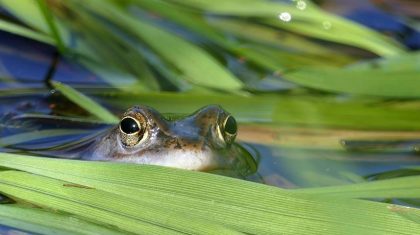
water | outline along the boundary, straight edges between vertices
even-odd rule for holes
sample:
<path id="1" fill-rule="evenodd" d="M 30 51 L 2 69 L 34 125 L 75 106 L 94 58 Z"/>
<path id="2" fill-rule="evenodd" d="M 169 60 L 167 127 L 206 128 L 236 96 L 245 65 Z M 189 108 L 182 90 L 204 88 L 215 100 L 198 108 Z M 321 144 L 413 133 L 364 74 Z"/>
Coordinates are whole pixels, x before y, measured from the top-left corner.
<path id="1" fill-rule="evenodd" d="M 293 188 L 338 185 L 420 174 L 418 170 L 408 170 L 413 166 L 420 166 L 420 155 L 414 148 L 420 144 L 420 133 L 402 131 L 392 132 L 369 130 L 350 130 L 341 126 L 307 127 L 301 123 L 325 118 L 316 107 L 296 102 L 281 110 L 285 116 L 298 110 L 302 121 L 295 121 L 290 117 L 287 123 L 271 122 L 272 106 L 266 104 L 274 99 L 264 99 L 244 108 L 238 108 L 238 120 L 242 122 L 239 130 L 238 143 L 245 147 L 258 162 L 258 171 L 249 179 L 267 184 L 285 188 Z M 4 32 L 0 32 L 0 136 L 2 145 L 8 145 L 0 151 L 27 153 L 53 157 L 68 154 L 68 149 L 58 147 L 72 145 L 71 153 L 83 151 L 84 141 L 88 142 L 97 134 L 111 127 L 105 124 L 83 121 L 91 117 L 89 113 L 69 101 L 60 93 L 52 90 L 45 78 L 53 71 L 51 79 L 68 84 L 90 95 L 114 113 L 121 113 L 131 105 L 138 103 L 155 104 L 157 109 L 162 112 L 188 114 L 203 105 L 222 102 L 218 99 L 204 99 L 195 103 L 189 102 L 188 95 L 175 101 L 170 98 L 153 100 L 153 95 L 146 99 L 128 94 L 111 95 L 122 92 L 108 85 L 106 81 L 70 59 L 59 58 L 58 65 L 52 67 L 56 51 L 53 47 L 12 35 Z M 249 84 L 248 89 L 253 92 L 277 95 L 293 89 L 297 86 L 281 79 L 281 75 L 259 67 L 243 58 L 238 58 L 226 53 L 218 47 L 198 36 L 178 29 L 177 25 L 158 18 L 150 17 L 148 19 L 170 28 L 176 33 L 188 34 L 187 38 L 199 45 L 216 58 L 224 65 Z M 347 5 L 343 11 L 334 6 L 330 9 L 375 29 L 387 32 L 413 50 L 419 48 L 418 32 L 409 25 L 369 5 L 366 11 L 350 11 Z M 43 130 L 63 131 L 52 138 L 50 133 L 29 138 L 23 142 L 16 143 L 16 139 L 6 139 L 16 134 Z M 166 64 L 149 50 L 139 48 L 144 53 L 156 57 L 155 64 Z M 341 48 L 365 58 L 373 57 L 351 48 Z M 418 201 L 400 201 L 395 203 L 419 206 Z M 369 20 L 372 14 L 381 18 L 382 25 Z M 235 112 L 238 102 L 227 102 L 227 108 L 230 112 L 229 105 Z M 346 101 L 349 97 L 329 95 L 334 99 Z M 163 87 L 168 90 L 177 90 L 170 84 Z M 396 104 L 405 104 L 403 100 L 395 100 Z M 144 12 L 138 12 L 134 9 L 136 13 L 146 17 Z M 58 119 L 50 118 L 58 115 L 62 117 Z M 354 136 L 364 138 L 354 140 Z M 342 144 L 343 140 L 353 139 Z M 291 93 L 291 97 L 300 94 Z"/>
<path id="2" fill-rule="evenodd" d="M 239 140 L 241 144 L 250 148 L 254 156 L 259 162 L 258 174 L 266 184 L 289 188 L 321 186 L 350 183 L 377 179 L 381 174 L 385 175 L 389 172 L 420 164 L 420 158 L 412 148 L 419 142 L 414 135 L 411 139 L 395 142 L 386 141 L 376 148 L 366 151 L 371 143 L 365 141 L 347 143 L 347 151 L 344 147 L 331 149 L 324 147 L 318 148 L 289 146 L 275 141 L 280 136 L 285 139 L 300 135 L 305 136 L 301 129 L 286 126 L 285 133 L 279 132 L 273 137 L 273 133 L 264 132 L 264 127 L 257 123 L 249 123 L 240 127 Z M 70 102 L 58 92 L 54 93 L 45 81 L 46 76 L 50 70 L 55 50 L 51 47 L 36 42 L 30 41 L 34 46 L 27 46 L 29 41 L 7 33 L 1 32 L 0 43 L 0 57 L 2 62 L 1 76 L 14 79 L 4 79 L 0 84 L 1 94 L 0 103 L 1 133 L 2 137 L 27 131 L 51 129 L 71 129 L 88 130 L 68 134 L 58 137 L 37 139 L 13 145 L 14 149 L 20 149 L 29 152 L 46 154 L 51 147 L 68 144 L 81 138 L 90 136 L 107 129 L 107 125 L 70 120 L 50 120 L 35 115 L 63 115 L 69 117 L 87 117 L 88 113 Z M 61 59 L 56 67 L 53 79 L 81 88 L 98 93 L 106 91 L 114 91 L 103 80 L 79 65 Z M 116 113 L 120 113 L 127 108 L 110 103 L 108 96 L 99 96 L 98 100 Z M 240 73 L 248 68 L 240 63 L 235 72 Z M 255 130 L 259 130 L 260 136 L 255 137 Z M 342 140 L 338 136 L 334 141 L 338 143 Z M 16 151 L 11 148 L 3 151 Z M 360 151 L 357 151 L 358 146 L 362 146 Z M 14 123 L 8 120 L 15 118 Z M 278 123 L 272 126 L 279 127 Z M 261 142 L 261 137 L 266 140 Z M 25 126 L 22 130 L 22 122 Z"/>
<path id="3" fill-rule="evenodd" d="M 293 127 L 282 127 L 272 124 L 274 128 L 269 132 L 266 124 L 248 123 L 239 126 L 239 143 L 249 150 L 259 163 L 257 175 L 263 178 L 264 183 L 281 187 L 289 188 L 323 186 L 352 183 L 383 178 L 390 172 L 401 170 L 410 166 L 420 166 L 420 157 L 413 148 L 419 141 L 414 133 L 410 139 L 403 141 L 375 141 L 347 142 L 347 148 L 339 145 L 341 136 L 332 136 L 333 140 L 325 140 L 333 143 L 337 142 L 335 148 L 329 148 L 322 138 L 323 135 L 309 129 Z M 68 101 L 60 93 L 51 93 L 49 89 L 43 88 L 32 94 L 27 94 L 4 96 L 0 100 L 1 104 L 2 120 L 1 136 L 3 144 L 12 144 L 2 151 L 18 152 L 54 156 L 68 154 L 68 151 L 60 150 L 60 146 L 77 144 L 71 149 L 72 153 L 83 150 L 83 141 L 89 142 L 95 135 L 108 129 L 112 125 L 83 121 L 87 114 Z M 64 133 L 54 133 L 59 136 L 50 137 L 51 133 L 47 133 L 45 137 L 40 133 L 24 142 L 14 143 L 16 140 L 4 138 L 12 135 L 41 130 L 53 130 L 60 131 Z M 305 146 L 305 142 L 309 143 L 321 137 L 321 143 Z M 291 139 L 297 137 L 302 139 L 294 142 L 301 145 L 294 146 Z M 337 130 L 326 130 L 328 134 L 337 135 Z M 68 116 L 63 118 L 54 119 L 56 114 Z M 308 136 L 312 136 L 312 140 L 308 140 Z M 80 118 L 69 117 L 75 116 Z"/>

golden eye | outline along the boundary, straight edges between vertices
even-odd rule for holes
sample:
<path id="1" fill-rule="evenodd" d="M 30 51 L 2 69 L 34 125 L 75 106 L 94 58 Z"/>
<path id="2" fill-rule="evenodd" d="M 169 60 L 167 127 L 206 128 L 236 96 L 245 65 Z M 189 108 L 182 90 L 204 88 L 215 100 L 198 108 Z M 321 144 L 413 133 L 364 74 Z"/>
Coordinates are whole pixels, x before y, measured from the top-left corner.
<path id="1" fill-rule="evenodd" d="M 121 121 L 119 126 L 120 130 L 120 135 L 122 143 L 126 146 L 133 146 L 137 144 L 143 137 L 145 132 L 144 128 L 139 122 L 139 121 L 132 117 L 124 117 Z"/>
<path id="2" fill-rule="evenodd" d="M 226 143 L 230 144 L 231 142 L 232 144 L 237 134 L 237 125 L 236 121 L 234 117 L 229 115 L 224 121 L 223 124 L 221 132 Z"/>

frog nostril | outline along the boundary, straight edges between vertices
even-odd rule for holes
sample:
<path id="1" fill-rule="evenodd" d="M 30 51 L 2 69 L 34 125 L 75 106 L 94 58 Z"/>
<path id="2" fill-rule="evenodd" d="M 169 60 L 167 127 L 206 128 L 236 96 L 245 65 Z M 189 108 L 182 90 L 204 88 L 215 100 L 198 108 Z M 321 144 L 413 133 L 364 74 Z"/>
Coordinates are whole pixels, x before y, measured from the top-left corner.
<path id="1" fill-rule="evenodd" d="M 140 131 L 140 129 L 139 125 L 137 121 L 130 117 L 126 117 L 128 118 L 124 118 L 120 123 L 120 127 L 123 132 L 127 134 L 130 134 L 135 133 Z"/>

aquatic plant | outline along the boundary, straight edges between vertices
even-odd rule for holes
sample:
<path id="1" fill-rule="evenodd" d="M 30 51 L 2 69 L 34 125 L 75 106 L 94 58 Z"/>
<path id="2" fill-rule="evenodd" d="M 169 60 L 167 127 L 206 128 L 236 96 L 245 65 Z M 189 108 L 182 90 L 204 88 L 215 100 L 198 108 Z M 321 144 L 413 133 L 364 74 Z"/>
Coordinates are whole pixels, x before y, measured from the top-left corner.
<path id="1" fill-rule="evenodd" d="M 81 0 L 60 1 L 56 0 L 0 0 L 1 7 L 14 16 L 0 20 L 0 29 L 54 46 L 62 57 L 81 64 L 106 81 L 112 89 L 104 91 L 95 87 L 78 87 L 50 80 L 49 85 L 87 113 L 83 116 L 65 114 L 48 118 L 76 118 L 105 124 L 118 122 L 117 116 L 106 108 L 121 109 L 137 103 L 148 104 L 168 113 L 188 113 L 207 103 L 218 103 L 233 113 L 244 126 L 249 125 L 283 135 L 284 128 L 303 127 L 315 137 L 304 136 L 287 141 L 274 138 L 268 144 L 276 148 L 315 148 L 343 150 L 336 128 L 359 130 L 351 135 L 355 139 L 381 138 L 387 131 L 395 138 L 406 135 L 415 136 L 420 128 L 419 80 L 416 76 L 419 69 L 419 54 L 409 50 L 395 39 L 344 18 L 328 13 L 309 1 L 232 0 L 228 1 L 182 0 L 152 1 L 130 0 L 117 1 Z M 285 189 L 204 173 L 151 166 L 75 161 L 34 157 L 0 152 L 0 191 L 18 202 L 12 205 L 0 205 L 0 224 L 38 233 L 57 234 L 182 233 L 205 234 L 248 233 L 257 234 L 300 233 L 349 234 L 362 233 L 377 234 L 411 234 L 419 230 L 419 210 L 373 200 L 397 198 L 417 199 L 419 194 L 419 175 L 367 182 L 359 175 L 347 175 L 348 179 L 362 182 L 344 185 L 298 189 Z M 71 130 L 52 131 L 45 130 L 0 138 L 1 146 L 21 143 L 32 139 L 69 134 Z M 30 88 L 2 90 L 0 97 L 46 91 Z M 336 179 L 322 175 L 311 176 L 312 180 L 329 182 Z M 301 164 L 296 170 L 304 171 L 306 166 Z"/>

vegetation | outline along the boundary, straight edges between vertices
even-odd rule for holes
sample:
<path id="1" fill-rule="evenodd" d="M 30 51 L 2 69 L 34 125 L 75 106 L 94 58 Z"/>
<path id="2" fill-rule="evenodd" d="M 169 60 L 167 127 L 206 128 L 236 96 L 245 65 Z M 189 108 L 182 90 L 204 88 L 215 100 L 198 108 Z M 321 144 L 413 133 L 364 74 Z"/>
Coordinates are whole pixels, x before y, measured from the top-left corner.
<path id="1" fill-rule="evenodd" d="M 277 139 L 267 144 L 275 148 L 317 148 L 343 150 L 340 137 L 325 139 L 325 135 L 337 135 L 337 129 L 353 130 L 352 139 L 398 139 L 415 136 L 420 128 L 420 94 L 418 77 L 420 56 L 390 37 L 325 11 L 309 1 L 229 0 L 167 0 L 163 1 L 129 0 L 70 0 L 66 1 L 52 0 L 1 0 L 0 5 L 18 20 L 0 19 L 0 29 L 54 46 L 64 58 L 81 64 L 106 81 L 112 89 L 104 90 L 94 87 L 77 87 L 51 80 L 50 85 L 86 113 L 47 116 L 56 121 L 74 119 L 79 121 L 105 124 L 118 122 L 115 113 L 108 110 L 120 110 L 137 103 L 148 104 L 165 113 L 188 113 L 208 103 L 218 103 L 234 114 L 242 124 L 268 129 L 277 135 L 286 128 L 298 127 L 314 134 L 319 141 L 314 144 L 304 135 L 297 140 L 284 143 Z M 417 199 L 420 192 L 418 169 L 410 168 L 410 176 L 368 182 L 360 175 L 347 176 L 358 183 L 321 187 L 288 190 L 216 175 L 152 166 L 92 162 L 34 157 L 22 154 L 0 153 L 0 192 L 16 200 L 16 204 L 0 205 L 0 224 L 38 233 L 57 234 L 183 233 L 198 234 L 276 234 L 281 233 L 300 234 L 412 234 L 420 230 L 420 210 L 396 205 L 382 199 Z M 38 131 L 0 138 L 0 145 L 6 146 L 40 138 L 85 132 L 82 128 Z M 45 89 L 30 88 L 1 90 L 0 97 L 44 93 Z M 333 182 L 319 175 L 313 180 Z M 13 82 L 13 78 L 0 78 L 1 82 Z"/>

